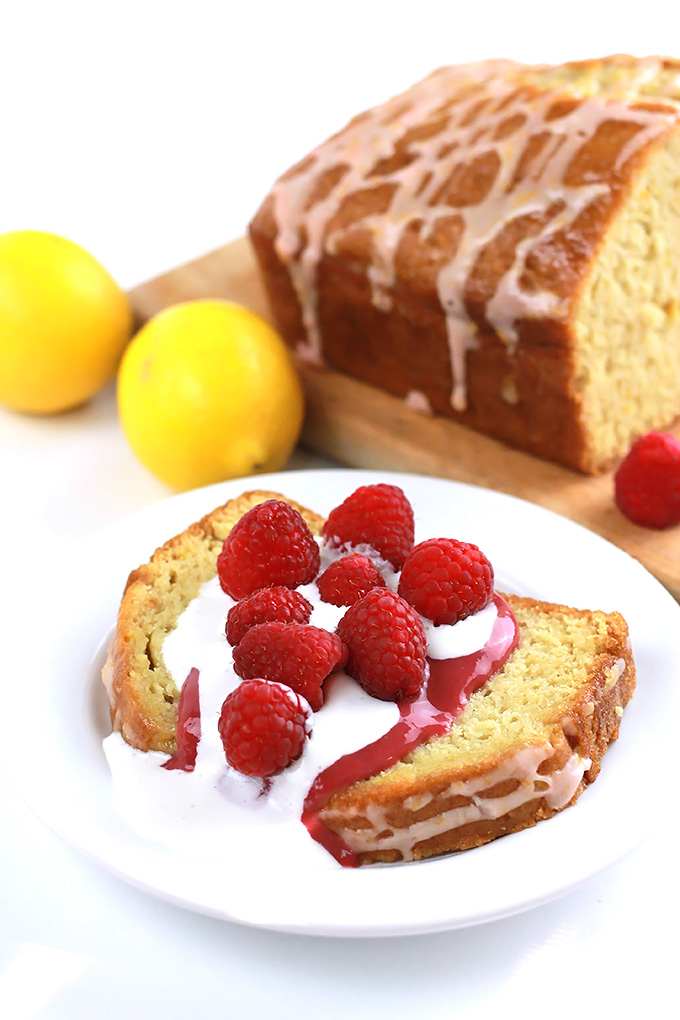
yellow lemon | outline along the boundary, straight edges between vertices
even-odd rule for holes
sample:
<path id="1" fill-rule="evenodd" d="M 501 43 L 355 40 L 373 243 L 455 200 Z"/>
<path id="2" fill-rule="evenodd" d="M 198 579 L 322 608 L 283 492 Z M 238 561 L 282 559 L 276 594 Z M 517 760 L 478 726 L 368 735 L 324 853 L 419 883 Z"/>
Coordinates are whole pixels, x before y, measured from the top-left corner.
<path id="1" fill-rule="evenodd" d="M 87 401 L 115 376 L 120 357 L 131 333 L 131 315 L 125 295 L 97 260 L 74 242 L 52 234 L 25 230 L 0 235 L 0 403 L 16 410 L 43 414 L 66 410 Z"/>
<path id="2" fill-rule="evenodd" d="M 263 319 L 240 305 L 214 299 L 173 305 L 155 316 L 134 336 L 121 362 L 118 378 L 118 404 L 122 428 L 135 454 L 150 472 L 175 489 L 188 489 L 230 478 L 279 469 L 286 463 L 298 438 L 303 418 L 303 395 L 292 357 L 278 333 Z"/>

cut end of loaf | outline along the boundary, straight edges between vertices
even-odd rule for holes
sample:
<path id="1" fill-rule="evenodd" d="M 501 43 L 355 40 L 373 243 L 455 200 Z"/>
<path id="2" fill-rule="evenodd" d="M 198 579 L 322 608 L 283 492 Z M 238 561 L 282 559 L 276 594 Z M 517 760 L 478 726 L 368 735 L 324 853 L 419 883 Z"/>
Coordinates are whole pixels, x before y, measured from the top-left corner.
<path id="1" fill-rule="evenodd" d="M 676 125 L 661 135 L 657 144 L 643 151 L 639 173 L 629 177 L 627 192 L 604 235 L 587 274 L 574 311 L 575 363 L 574 393 L 584 437 L 580 468 L 589 474 L 601 473 L 627 452 L 634 440 L 649 430 L 669 427 L 680 414 L 680 128 Z M 535 79 L 540 87 L 559 88 L 579 96 L 596 96 L 603 101 L 639 104 L 641 110 L 653 103 L 680 105 L 680 65 L 676 61 L 618 55 L 603 61 L 583 61 L 545 70 Z"/>
<path id="2" fill-rule="evenodd" d="M 615 459 L 624 455 L 636 438 L 650 430 L 668 427 L 680 413 L 680 129 L 676 129 L 651 153 L 608 232 L 577 306 L 574 320 L 576 372 L 575 386 L 586 431 L 585 469 L 593 473 L 606 469 Z"/>

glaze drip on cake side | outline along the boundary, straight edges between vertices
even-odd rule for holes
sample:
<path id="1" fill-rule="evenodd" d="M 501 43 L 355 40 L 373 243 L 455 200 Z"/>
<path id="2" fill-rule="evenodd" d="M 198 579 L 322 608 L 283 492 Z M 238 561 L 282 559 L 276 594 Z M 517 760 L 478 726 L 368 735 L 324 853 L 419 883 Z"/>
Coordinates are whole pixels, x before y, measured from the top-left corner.
<path id="1" fill-rule="evenodd" d="M 406 825 L 396 826 L 387 809 L 378 803 L 352 812 L 335 813 L 327 808 L 326 821 L 331 824 L 337 820 L 339 835 L 354 853 L 396 850 L 404 861 L 412 860 L 415 845 L 449 830 L 502 817 L 532 801 L 543 799 L 551 810 L 560 810 L 570 803 L 592 761 L 574 752 L 560 769 L 543 773 L 541 769 L 556 752 L 551 744 L 526 746 L 510 755 L 488 774 L 453 783 L 438 795 L 438 801 L 455 800 L 456 805 L 425 818 L 419 817 L 434 797 L 426 796 L 408 798 L 403 806 L 412 816 Z M 357 822 L 356 828 L 347 824 L 348 820 Z"/>
<path id="2" fill-rule="evenodd" d="M 466 408 L 466 358 L 481 318 L 514 352 L 520 320 L 543 319 L 566 320 L 573 295 L 544 286 L 531 261 L 559 235 L 567 234 L 595 204 L 609 202 L 627 164 L 677 122 L 680 105 L 680 75 L 655 94 L 653 83 L 667 64 L 658 57 L 625 64 L 625 58 L 610 58 L 622 70 L 595 93 L 586 73 L 571 80 L 549 66 L 529 67 L 502 60 L 441 69 L 405 93 L 354 119 L 345 129 L 324 143 L 278 181 L 273 190 L 273 211 L 277 232 L 274 249 L 287 268 L 299 302 L 307 339 L 297 352 L 312 363 L 323 364 L 318 315 L 318 272 L 323 256 L 352 250 L 353 238 L 370 239 L 371 264 L 367 270 L 374 306 L 388 313 L 398 284 L 400 259 L 408 257 L 409 246 L 432 247 L 436 297 L 445 315 L 452 379 L 451 405 L 459 412 Z M 511 258 L 492 266 L 493 292 L 474 294 L 475 269 L 480 260 L 493 260 L 499 243 L 516 232 Z M 598 148 L 601 132 L 615 129 L 620 137 L 613 167 L 608 161 L 599 175 L 590 157 Z M 585 152 L 590 156 L 586 173 L 581 166 Z M 445 256 L 437 254 L 434 237 Z"/>

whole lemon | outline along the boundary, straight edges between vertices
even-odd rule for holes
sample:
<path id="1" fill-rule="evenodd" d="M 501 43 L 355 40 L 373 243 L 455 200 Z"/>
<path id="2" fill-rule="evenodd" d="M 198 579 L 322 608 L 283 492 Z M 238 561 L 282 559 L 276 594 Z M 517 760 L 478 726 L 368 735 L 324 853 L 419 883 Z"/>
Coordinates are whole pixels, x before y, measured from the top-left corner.
<path id="1" fill-rule="evenodd" d="M 282 468 L 299 437 L 303 414 L 303 395 L 292 357 L 278 333 L 264 319 L 236 303 L 217 300 L 198 300 L 171 306 L 152 318 L 132 339 L 121 362 L 118 378 L 118 403 L 121 425 L 134 453 L 150 472 L 175 489 L 183 490 L 227 479 Z"/>
<path id="2" fill-rule="evenodd" d="M 69 409 L 85 402 L 114 377 L 121 354 L 130 336 L 132 321 L 125 295 L 97 260 L 74 242 L 49 233 L 25 230 L 0 235 L 0 403 L 16 410 L 45 414 Z"/>

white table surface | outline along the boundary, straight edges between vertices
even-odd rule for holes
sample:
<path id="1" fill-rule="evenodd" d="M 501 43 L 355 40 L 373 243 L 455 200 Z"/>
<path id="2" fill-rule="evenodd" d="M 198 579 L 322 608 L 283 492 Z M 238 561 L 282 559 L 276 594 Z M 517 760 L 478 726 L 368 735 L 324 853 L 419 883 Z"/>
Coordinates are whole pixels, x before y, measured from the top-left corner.
<path id="1" fill-rule="evenodd" d="M 417 3 L 158 4 L 120 2 L 115 4 L 25 3 L 1 14 L 0 67 L 2 140 L 0 231 L 29 226 L 69 235 L 97 255 L 125 287 L 140 282 L 239 235 L 275 175 L 356 111 L 406 86 L 436 65 L 492 56 L 548 61 L 614 52 L 666 52 L 677 41 L 678 16 L 654 1 L 634 8 L 591 3 L 484 5 Z M 59 841 L 26 807 L 17 794 L 10 760 L 0 782 L 0 1016 L 9 1020 L 82 1020 L 93 1017 L 317 1017 L 489 1016 L 492 1009 L 510 1016 L 598 1014 L 606 1009 L 667 1015 L 666 1000 L 675 997 L 675 921 L 680 910 L 677 876 L 677 825 L 660 829 L 641 804 L 630 805 L 651 836 L 639 850 L 574 892 L 516 917 L 460 932 L 385 940 L 322 939 L 269 933 L 220 922 L 163 904 L 105 874 Z M 44 420 L 0 411 L 4 583 L 0 595 L 5 621 L 15 612 L 35 614 L 38 640 L 41 614 L 50 612 L 40 599 L 40 573 L 50 570 L 50 554 L 111 521 L 170 493 L 134 460 L 119 430 L 112 386 L 83 410 Z M 36 605 L 14 606 L 12 578 L 33 571 Z M 25 675 L 2 676 L 0 684 L 30 683 L 30 652 L 27 648 Z M 675 785 L 672 777 L 654 777 L 653 762 L 640 762 L 652 781 Z M 319 460 L 301 451 L 291 466 L 313 467 Z M 25 726 L 30 741 L 30 719 L 3 719 L 0 725 Z"/>

